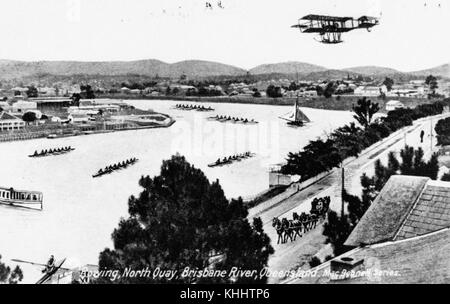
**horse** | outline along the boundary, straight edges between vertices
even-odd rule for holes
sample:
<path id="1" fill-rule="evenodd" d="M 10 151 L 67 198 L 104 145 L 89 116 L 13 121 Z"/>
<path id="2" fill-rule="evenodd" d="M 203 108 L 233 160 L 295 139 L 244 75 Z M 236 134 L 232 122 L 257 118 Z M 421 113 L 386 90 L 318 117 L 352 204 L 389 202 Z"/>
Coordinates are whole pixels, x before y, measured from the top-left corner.
<path id="1" fill-rule="evenodd" d="M 289 221 L 293 230 L 294 236 L 294 241 L 296 240 L 296 236 L 302 237 L 301 231 L 302 233 L 302 225 L 301 221 L 297 220 L 294 219 Z"/>
<path id="2" fill-rule="evenodd" d="M 282 226 L 284 230 L 284 243 L 287 242 L 287 238 L 289 238 L 291 241 L 292 243 L 293 239 L 294 230 L 290 222 L 285 218 L 283 218 L 282 221 Z"/>
<path id="3" fill-rule="evenodd" d="M 281 222 L 278 218 L 274 217 L 272 222 L 272 226 L 275 227 L 276 231 L 278 235 L 277 245 L 278 244 L 280 243 L 280 240 L 283 244 L 284 237 L 283 239 L 284 229 Z"/>

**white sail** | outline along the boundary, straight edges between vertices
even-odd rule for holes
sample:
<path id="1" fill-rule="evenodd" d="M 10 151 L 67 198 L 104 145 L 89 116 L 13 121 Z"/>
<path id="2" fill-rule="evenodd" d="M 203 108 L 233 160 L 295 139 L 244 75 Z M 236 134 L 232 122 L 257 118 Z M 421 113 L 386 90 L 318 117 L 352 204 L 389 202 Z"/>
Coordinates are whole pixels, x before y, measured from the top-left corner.
<path id="1" fill-rule="evenodd" d="M 297 102 L 296 101 L 295 110 L 284 115 L 279 118 L 285 120 L 292 122 L 301 122 L 305 123 L 310 122 L 310 119 L 302 112 L 298 106 Z"/>
<path id="2" fill-rule="evenodd" d="M 301 111 L 299 107 L 297 107 L 297 110 L 296 121 L 309 122 L 310 122 L 310 119 Z"/>

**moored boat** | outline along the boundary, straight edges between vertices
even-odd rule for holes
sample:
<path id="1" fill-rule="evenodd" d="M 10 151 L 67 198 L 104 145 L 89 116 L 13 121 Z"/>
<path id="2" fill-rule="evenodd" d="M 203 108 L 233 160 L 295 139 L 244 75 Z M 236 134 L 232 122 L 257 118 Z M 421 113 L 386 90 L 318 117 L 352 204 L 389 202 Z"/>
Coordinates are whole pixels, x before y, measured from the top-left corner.
<path id="1" fill-rule="evenodd" d="M 17 190 L 13 188 L 8 188 L 0 187 L 0 204 L 16 207 L 26 208 L 30 209 L 43 210 L 43 196 L 42 192 L 35 191 Z"/>

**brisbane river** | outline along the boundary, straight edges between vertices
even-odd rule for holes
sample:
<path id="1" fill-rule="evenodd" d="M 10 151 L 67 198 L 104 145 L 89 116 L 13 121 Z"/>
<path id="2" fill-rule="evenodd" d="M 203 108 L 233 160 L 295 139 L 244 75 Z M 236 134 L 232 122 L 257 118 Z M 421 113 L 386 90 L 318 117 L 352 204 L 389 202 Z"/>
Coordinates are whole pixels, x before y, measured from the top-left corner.
<path id="1" fill-rule="evenodd" d="M 152 100 L 128 101 L 138 109 L 150 109 L 171 115 L 177 122 L 169 128 L 150 129 L 55 139 L 42 139 L 19 142 L 0 143 L 0 158 L 2 162 L 0 174 L 0 186 L 10 188 L 41 191 L 44 195 L 44 210 L 40 212 L 22 210 L 0 205 L 0 252 L 3 262 L 15 266 L 9 259 L 21 259 L 44 264 L 52 253 L 58 259 L 67 257 L 66 268 L 98 263 L 98 255 L 104 248 L 112 246 L 111 235 L 121 218 L 128 215 L 128 196 L 139 194 L 138 180 L 143 175 L 158 175 L 162 162 L 178 152 L 191 163 L 202 170 L 211 181 L 219 179 L 227 198 L 241 197 L 248 198 L 268 188 L 268 170 L 271 165 L 283 162 L 289 152 L 298 151 L 311 140 L 329 134 L 332 130 L 353 120 L 351 112 L 323 110 L 304 108 L 303 112 L 311 119 L 311 123 L 301 128 L 288 127 L 279 117 L 293 110 L 294 107 L 219 103 L 202 104 L 214 108 L 214 112 L 179 111 L 173 108 L 179 102 Z M 99 169 L 132 157 L 140 159 L 137 164 L 126 169 L 95 179 L 91 177 Z M 248 151 L 256 153 L 255 157 L 222 167 L 211 168 L 207 165 L 223 157 Z M 65 155 L 34 159 L 27 156 L 37 150 L 61 147 L 70 145 L 77 150 Z M 259 124 L 249 125 L 215 122 L 206 118 L 217 115 L 255 119 Z M 27 265 L 20 265 L 25 274 L 24 282 L 33 283 L 41 274 L 38 267 Z"/>

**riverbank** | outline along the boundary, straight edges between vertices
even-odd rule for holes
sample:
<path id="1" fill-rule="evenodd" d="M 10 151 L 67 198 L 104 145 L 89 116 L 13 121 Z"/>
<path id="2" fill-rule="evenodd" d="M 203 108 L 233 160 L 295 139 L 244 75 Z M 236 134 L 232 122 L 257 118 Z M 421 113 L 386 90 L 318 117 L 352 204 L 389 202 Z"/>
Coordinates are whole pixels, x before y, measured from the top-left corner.
<path id="1" fill-rule="evenodd" d="M 141 95 L 119 94 L 105 94 L 97 96 L 98 98 L 105 99 L 136 100 L 168 100 L 184 102 L 217 103 L 246 104 L 283 106 L 291 106 L 295 105 L 296 98 L 284 97 L 280 98 L 258 97 L 238 97 L 234 96 L 204 97 L 180 96 L 153 96 Z M 351 111 L 353 107 L 362 96 L 348 95 L 338 95 L 330 98 L 321 97 L 311 98 L 307 98 L 303 97 L 299 98 L 299 105 L 302 107 L 329 110 Z M 380 107 L 380 112 L 386 113 L 386 103 L 391 100 L 398 100 L 408 107 L 413 108 L 421 104 L 431 103 L 437 100 L 423 98 L 403 97 L 389 97 L 385 98 L 377 97 L 368 97 L 371 101 L 378 103 Z"/>
<path id="2" fill-rule="evenodd" d="M 42 130 L 22 130 L 19 132 L 0 133 L 0 142 L 5 142 L 29 140 L 44 138 L 54 139 L 58 138 L 99 134 L 110 133 L 122 131 L 128 131 L 161 128 L 169 128 L 177 121 L 171 117 L 168 117 L 168 121 L 157 124 L 145 126 L 141 126 L 125 124 L 117 124 L 117 127 L 108 130 L 106 126 L 101 126 L 101 128 L 97 128 L 97 126 L 89 125 L 74 126 L 70 129 L 61 125 L 60 128 L 42 128 Z"/>

